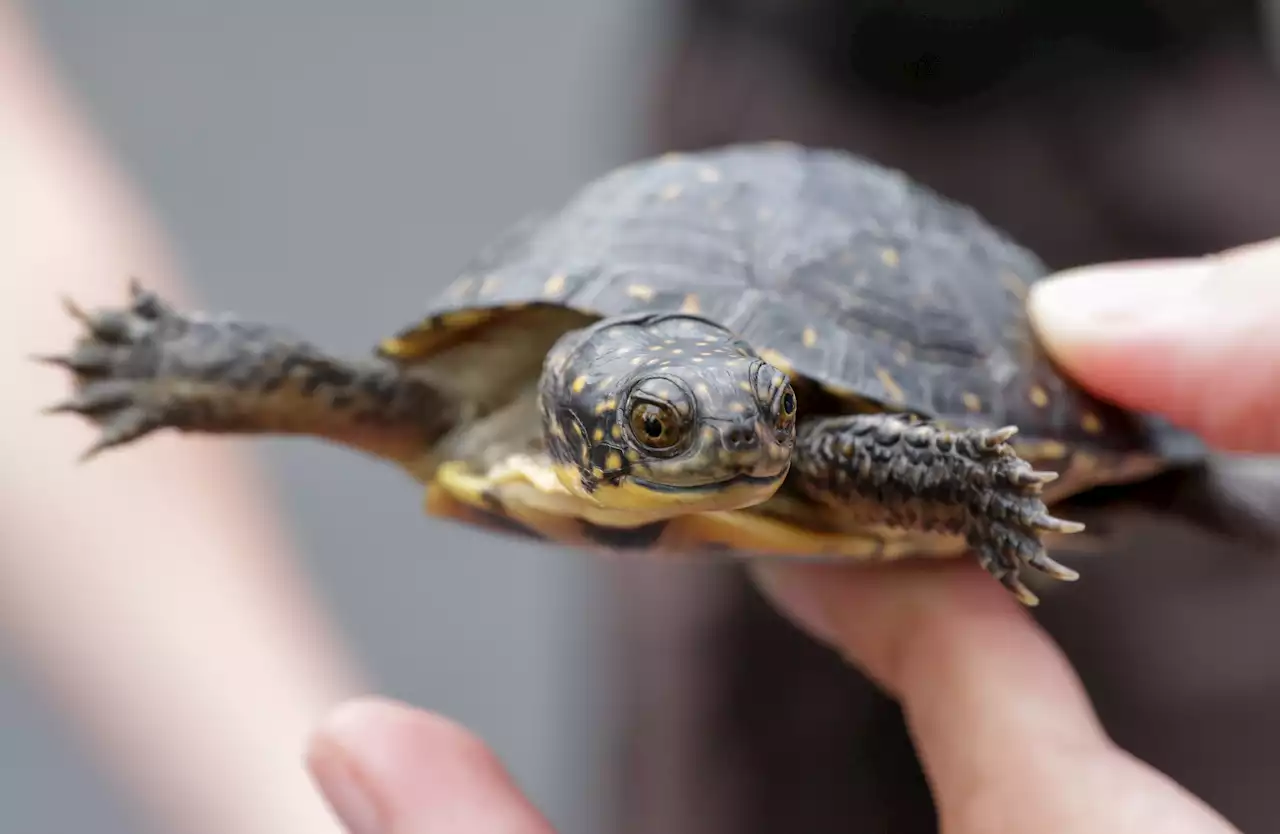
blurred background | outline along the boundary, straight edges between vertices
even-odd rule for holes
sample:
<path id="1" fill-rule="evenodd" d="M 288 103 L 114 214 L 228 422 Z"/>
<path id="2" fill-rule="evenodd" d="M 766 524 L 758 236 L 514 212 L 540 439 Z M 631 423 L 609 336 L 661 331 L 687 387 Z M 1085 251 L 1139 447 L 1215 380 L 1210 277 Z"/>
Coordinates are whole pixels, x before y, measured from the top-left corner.
<path id="1" fill-rule="evenodd" d="M 412 318 L 483 242 L 522 214 L 560 200 L 580 183 L 637 154 L 643 90 L 657 19 L 646 3 L 576 0 L 530 3 L 412 2 L 268 2 L 240 12 L 218 4 L 134 0 L 106 3 L 38 0 L 25 6 L 81 106 L 153 208 L 185 277 L 205 304 L 293 326 L 336 348 L 361 353 Z M 593 566 L 580 554 L 522 544 L 422 518 L 422 491 L 393 469 L 311 443 L 256 443 L 322 598 L 381 692 L 444 712 L 472 727 L 497 748 L 522 782 L 566 832 L 590 830 L 591 806 L 604 786 L 593 750 L 592 624 L 602 600 L 592 590 Z M 15 672 L 0 680 L 0 830 L 127 832 L 137 828 L 61 730 L 61 717 Z"/>
<path id="2" fill-rule="evenodd" d="M 525 211 L 554 204 L 581 183 L 620 162 L 661 149 L 779 136 L 864 151 L 978 207 L 1058 266 L 1117 258 L 1196 254 L 1280 233 L 1280 114 L 1273 9 L 1251 2 L 1112 2 L 1100 18 L 1069 2 L 838 2 L 834 0 L 570 0 L 347 4 L 274 0 L 245 13 L 155 0 L 41 0 L 28 6 L 69 87 L 154 209 L 183 270 L 206 306 L 288 323 L 338 349 L 359 351 L 412 316 L 481 243 Z M 931 831 L 932 811 L 894 705 L 767 610 L 733 567 L 615 564 L 422 518 L 420 493 L 393 470 L 315 443 L 255 442 L 324 603 L 381 691 L 458 718 L 490 742 L 562 832 Z M 1280 815 L 1279 676 L 1271 640 L 1280 610 L 1280 568 L 1247 559 L 1220 573 L 1207 570 L 1202 551 L 1224 549 L 1162 523 L 1138 529 L 1127 552 L 1090 568 L 1090 593 L 1059 598 L 1040 615 L 1075 660 L 1117 740 L 1183 781 L 1247 830 L 1266 830 Z M 8 669 L 0 680 L 0 827 L 7 831 L 137 831 L 137 822 L 82 757 L 39 692 Z"/>

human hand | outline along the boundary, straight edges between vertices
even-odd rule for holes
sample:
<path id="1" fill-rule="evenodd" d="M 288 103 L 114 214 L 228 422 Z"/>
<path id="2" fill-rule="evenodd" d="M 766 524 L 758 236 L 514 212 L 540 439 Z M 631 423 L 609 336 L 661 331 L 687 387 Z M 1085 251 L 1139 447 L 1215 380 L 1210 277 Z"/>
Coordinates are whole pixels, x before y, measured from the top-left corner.
<path id="1" fill-rule="evenodd" d="M 953 563 L 851 569 L 759 563 L 755 572 L 767 594 L 799 625 L 865 671 L 900 699 L 948 834 L 983 832 L 1220 834 L 1237 830 L 1170 779 L 1116 747 L 1101 728 L 1075 673 L 1050 639 L 1004 590 L 973 564 Z M 1223 449 L 1280 452 L 1280 425 L 1257 417 L 1280 409 L 1280 260 L 1280 244 L 1268 244 L 1198 261 L 1091 268 L 1043 285 L 1032 295 L 1032 312 L 1054 357 L 1082 383 L 1128 406 L 1163 413 Z M 361 700 L 338 709 L 316 734 L 309 759 L 311 771 L 352 834 L 421 834 L 446 831 L 470 834 L 552 834 L 550 825 L 519 791 L 493 754 L 470 732 L 438 716 L 386 701 Z"/>
<path id="2" fill-rule="evenodd" d="M 1114 746 L 1099 724 L 1077 677 L 1055 645 L 1022 608 L 971 563 L 942 566 L 898 564 L 864 571 L 760 564 L 757 575 L 772 600 L 796 622 L 880 682 L 899 699 L 937 801 L 943 831 L 953 834 L 1038 831 L 1046 834 L 1168 832 L 1206 834 L 1236 829 L 1162 774 Z M 1280 406 L 1280 241 L 1192 261 L 1096 267 L 1063 275 L 1032 293 L 1031 309 L 1046 345 L 1068 372 L 1101 395 L 1133 408 L 1160 413 L 1224 450 L 1280 453 L 1280 424 L 1269 418 Z"/>
<path id="3" fill-rule="evenodd" d="M 383 699 L 356 699 L 337 708 L 315 733 L 308 755 L 308 768 L 332 808 L 350 834 L 550 834 L 554 833 L 550 825 L 517 788 L 499 760 L 480 739 L 462 727 L 438 715 Z"/>

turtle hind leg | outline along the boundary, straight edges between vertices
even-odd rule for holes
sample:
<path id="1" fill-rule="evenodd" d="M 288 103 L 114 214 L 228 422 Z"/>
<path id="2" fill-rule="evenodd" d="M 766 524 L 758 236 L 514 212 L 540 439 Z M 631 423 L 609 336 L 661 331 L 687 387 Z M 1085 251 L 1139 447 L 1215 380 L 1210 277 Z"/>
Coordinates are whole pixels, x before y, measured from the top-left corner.
<path id="1" fill-rule="evenodd" d="M 984 568 L 1028 606 L 1039 602 L 1018 576 L 1026 566 L 1059 580 L 1075 580 L 1078 574 L 1052 560 L 1045 551 L 1042 535 L 1080 532 L 1084 525 L 1052 517 L 1042 499 L 1042 487 L 1056 477 L 1055 473 L 1037 472 L 1007 444 L 1015 429 L 952 431 L 885 412 L 821 419 L 802 425 L 797 437 L 790 481 L 809 497 L 837 510 L 855 515 L 852 521 L 916 531 L 962 534 Z"/>
<path id="2" fill-rule="evenodd" d="M 135 283 L 127 306 L 87 312 L 68 300 L 67 311 L 82 323 L 85 331 L 67 353 L 35 358 L 67 369 L 73 377 L 73 395 L 45 411 L 79 414 L 97 424 L 102 432 L 85 457 L 129 443 L 164 428 L 203 433 L 310 435 L 338 442 L 384 458 L 404 461 L 417 456 L 453 426 L 461 404 L 420 372 L 408 373 L 390 362 L 379 360 L 348 361 L 330 356 L 307 342 L 273 326 L 224 317 L 205 317 L 181 313 Z"/>

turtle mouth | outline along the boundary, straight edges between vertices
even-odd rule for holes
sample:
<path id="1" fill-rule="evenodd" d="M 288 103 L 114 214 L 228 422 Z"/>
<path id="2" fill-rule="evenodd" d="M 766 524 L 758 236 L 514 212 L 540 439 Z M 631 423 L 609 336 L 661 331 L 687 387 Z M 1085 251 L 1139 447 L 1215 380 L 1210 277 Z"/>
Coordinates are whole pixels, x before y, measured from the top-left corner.
<path id="1" fill-rule="evenodd" d="M 742 473 L 728 477 L 696 483 L 682 484 L 662 483 L 635 476 L 629 478 L 635 486 L 659 493 L 673 494 L 684 493 L 712 493 L 729 488 L 754 486 L 763 488 L 776 487 L 786 474 L 786 469 L 781 472 L 764 475 L 757 475 Z"/>
<path id="2" fill-rule="evenodd" d="M 618 509 L 653 514 L 657 517 L 670 517 L 692 513 L 715 511 L 730 511 L 756 505 L 770 498 L 782 484 L 790 467 L 784 466 L 780 470 L 764 474 L 753 472 L 738 472 L 726 477 L 682 481 L 653 480 L 634 474 L 626 477 L 613 486 L 597 489 L 593 494 L 593 501 Z"/>

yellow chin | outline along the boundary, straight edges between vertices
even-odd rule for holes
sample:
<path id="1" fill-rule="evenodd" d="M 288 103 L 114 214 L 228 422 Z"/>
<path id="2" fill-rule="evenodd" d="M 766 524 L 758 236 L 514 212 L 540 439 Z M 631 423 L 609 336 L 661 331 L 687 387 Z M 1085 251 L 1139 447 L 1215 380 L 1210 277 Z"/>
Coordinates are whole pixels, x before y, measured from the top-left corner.
<path id="1" fill-rule="evenodd" d="M 756 505 L 772 497 L 786 477 L 786 469 L 772 476 L 755 476 L 741 475 L 721 481 L 701 485 L 672 487 L 648 482 L 634 476 L 624 477 L 617 485 L 602 481 L 591 493 L 583 489 L 578 468 L 572 465 L 563 465 L 556 468 L 560 482 L 574 495 L 601 508 L 639 514 L 653 519 L 666 518 L 693 513 L 736 510 Z"/>

